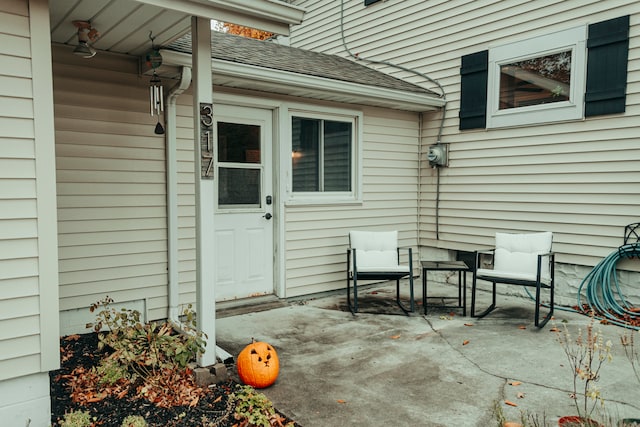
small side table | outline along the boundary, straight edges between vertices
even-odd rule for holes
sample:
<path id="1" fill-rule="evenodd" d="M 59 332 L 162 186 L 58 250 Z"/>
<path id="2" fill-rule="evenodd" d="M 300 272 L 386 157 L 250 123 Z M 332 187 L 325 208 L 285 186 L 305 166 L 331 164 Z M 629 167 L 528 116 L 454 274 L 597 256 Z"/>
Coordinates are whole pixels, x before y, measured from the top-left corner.
<path id="1" fill-rule="evenodd" d="M 421 261 L 422 273 L 422 299 L 425 316 L 427 313 L 427 273 L 430 271 L 449 271 L 458 272 L 458 306 L 437 305 L 433 305 L 430 307 L 462 308 L 463 312 L 463 316 L 466 316 L 466 272 L 472 272 L 472 269 L 463 261 Z M 456 298 L 454 297 L 438 297 L 443 299 L 448 298 Z"/>

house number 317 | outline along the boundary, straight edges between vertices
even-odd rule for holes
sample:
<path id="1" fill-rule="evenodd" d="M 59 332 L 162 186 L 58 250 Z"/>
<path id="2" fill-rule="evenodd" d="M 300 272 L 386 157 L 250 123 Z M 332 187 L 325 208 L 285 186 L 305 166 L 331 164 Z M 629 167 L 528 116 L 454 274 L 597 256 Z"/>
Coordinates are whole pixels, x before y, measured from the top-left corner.
<path id="1" fill-rule="evenodd" d="M 208 103 L 200 103 L 200 132 L 201 138 L 200 142 L 201 150 L 201 178 L 206 179 L 213 179 L 214 176 L 213 171 L 213 144 L 212 140 L 213 120 L 213 111 L 212 104 Z"/>

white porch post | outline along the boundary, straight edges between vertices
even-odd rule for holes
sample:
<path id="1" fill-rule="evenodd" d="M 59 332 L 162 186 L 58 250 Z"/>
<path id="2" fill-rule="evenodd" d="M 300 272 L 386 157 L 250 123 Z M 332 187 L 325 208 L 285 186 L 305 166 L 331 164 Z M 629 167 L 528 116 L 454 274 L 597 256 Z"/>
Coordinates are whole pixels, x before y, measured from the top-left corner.
<path id="1" fill-rule="evenodd" d="M 206 351 L 198 360 L 199 366 L 208 366 L 216 363 L 214 271 L 214 179 L 203 179 L 201 175 L 201 136 L 200 103 L 212 103 L 211 40 L 210 20 L 194 16 L 191 23 L 192 29 L 192 47 L 194 126 L 195 194 L 196 212 L 196 294 L 197 328 L 208 336 Z"/>

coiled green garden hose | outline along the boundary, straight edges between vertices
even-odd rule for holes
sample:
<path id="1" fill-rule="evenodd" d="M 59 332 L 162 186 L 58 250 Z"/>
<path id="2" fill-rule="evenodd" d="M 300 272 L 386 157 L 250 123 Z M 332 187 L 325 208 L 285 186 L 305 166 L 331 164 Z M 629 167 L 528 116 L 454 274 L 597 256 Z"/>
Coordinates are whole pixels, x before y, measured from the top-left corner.
<path id="1" fill-rule="evenodd" d="M 623 259 L 636 257 L 640 259 L 640 243 L 632 243 L 623 245 L 599 262 L 582 281 L 578 289 L 578 310 L 583 307 L 582 299 L 584 290 L 587 307 L 598 316 L 603 316 L 611 323 L 633 329 L 640 329 L 640 326 L 634 326 L 624 321 L 624 317 L 636 318 L 640 317 L 640 313 L 631 309 L 635 308 L 629 304 L 621 290 L 619 285 L 616 267 L 618 262 Z"/>
<path id="2" fill-rule="evenodd" d="M 606 319 L 609 323 L 635 330 L 640 330 L 640 325 L 633 325 L 623 320 L 625 316 L 629 318 L 640 318 L 640 313 L 633 310 L 633 306 L 629 304 L 619 287 L 616 265 L 622 259 L 636 257 L 640 259 L 640 243 L 624 244 L 597 264 L 582 281 L 578 289 L 577 305 L 578 309 L 556 305 L 553 309 L 584 314 L 589 314 L 593 313 L 595 317 L 601 320 Z M 535 300 L 527 288 L 524 289 L 531 300 Z M 585 295 L 587 310 L 583 304 L 583 289 Z M 542 306 L 549 307 L 549 303 Z"/>

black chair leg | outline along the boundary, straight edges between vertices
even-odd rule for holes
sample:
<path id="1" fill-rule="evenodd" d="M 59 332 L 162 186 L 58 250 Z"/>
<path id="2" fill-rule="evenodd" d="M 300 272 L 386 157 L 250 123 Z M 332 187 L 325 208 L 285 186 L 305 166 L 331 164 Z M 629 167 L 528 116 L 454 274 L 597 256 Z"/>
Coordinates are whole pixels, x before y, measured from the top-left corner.
<path id="1" fill-rule="evenodd" d="M 357 285 L 357 279 L 354 275 L 353 282 L 353 308 L 352 313 L 354 314 L 358 312 L 358 304 Z"/>
<path id="2" fill-rule="evenodd" d="M 476 280 L 475 273 L 472 280 L 472 289 L 471 302 L 470 313 L 471 317 L 475 317 L 475 310 L 476 290 Z"/>
<path id="3" fill-rule="evenodd" d="M 400 298 L 400 279 L 396 280 L 396 301 L 397 305 L 401 308 L 406 315 L 409 315 L 409 313 L 413 313 L 415 309 L 414 304 L 413 276 L 411 275 L 409 276 L 410 288 L 410 308 L 405 307 Z"/>
<path id="4" fill-rule="evenodd" d="M 472 296 L 471 313 L 471 317 L 481 318 L 485 316 L 491 312 L 496 308 L 496 282 L 492 282 L 492 303 L 487 309 L 482 312 L 478 314 L 475 313 L 475 309 L 477 285 L 476 277 L 474 275 L 472 286 Z"/>
<path id="5" fill-rule="evenodd" d="M 358 312 L 357 291 L 357 280 L 354 276 L 353 281 L 353 304 L 351 298 L 351 288 L 350 286 L 351 278 L 349 275 L 347 278 L 347 302 L 350 312 L 354 315 Z"/>
<path id="6" fill-rule="evenodd" d="M 543 328 L 552 317 L 554 312 L 554 287 L 553 282 L 549 285 L 550 295 L 550 306 L 549 311 L 545 317 L 540 322 L 540 305 L 541 307 L 540 296 L 541 286 L 542 285 L 538 284 L 536 290 L 536 298 L 535 305 L 536 303 L 535 312 L 535 317 L 534 322 L 535 326 L 539 328 Z"/>

